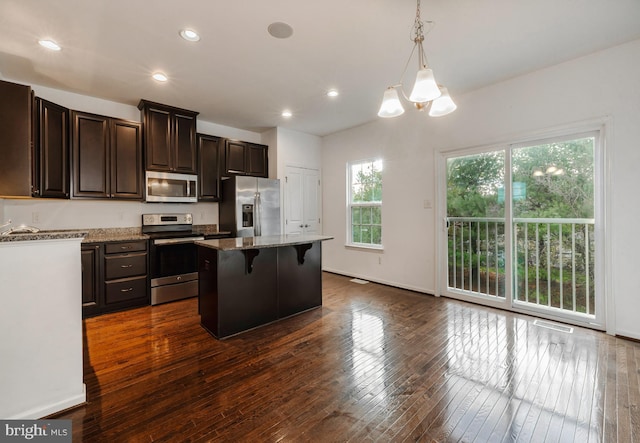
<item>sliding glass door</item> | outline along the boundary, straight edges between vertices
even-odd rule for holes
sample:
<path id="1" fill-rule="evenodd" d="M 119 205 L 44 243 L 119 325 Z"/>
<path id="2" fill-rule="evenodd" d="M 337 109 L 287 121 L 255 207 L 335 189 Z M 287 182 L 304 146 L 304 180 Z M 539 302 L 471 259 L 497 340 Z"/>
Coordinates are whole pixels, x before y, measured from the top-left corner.
<path id="1" fill-rule="evenodd" d="M 603 303 L 597 265 L 601 257 L 598 240 L 599 202 L 596 184 L 600 182 L 598 163 L 599 149 L 599 132 L 591 132 L 504 146 L 497 149 L 449 154 L 443 158 L 446 181 L 444 200 L 446 204 L 444 249 L 446 253 L 442 260 L 441 291 L 444 295 L 512 310 L 527 311 L 543 316 L 601 328 L 604 324 Z"/>

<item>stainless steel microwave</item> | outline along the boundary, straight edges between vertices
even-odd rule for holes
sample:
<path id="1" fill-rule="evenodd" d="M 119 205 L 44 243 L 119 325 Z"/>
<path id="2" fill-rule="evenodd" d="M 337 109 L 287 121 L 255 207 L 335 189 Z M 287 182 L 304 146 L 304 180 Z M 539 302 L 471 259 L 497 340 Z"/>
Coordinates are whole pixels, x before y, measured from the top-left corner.
<path id="1" fill-rule="evenodd" d="M 159 172 L 153 171 L 146 171 L 146 202 L 169 202 L 188 203 L 197 202 L 197 175 Z"/>

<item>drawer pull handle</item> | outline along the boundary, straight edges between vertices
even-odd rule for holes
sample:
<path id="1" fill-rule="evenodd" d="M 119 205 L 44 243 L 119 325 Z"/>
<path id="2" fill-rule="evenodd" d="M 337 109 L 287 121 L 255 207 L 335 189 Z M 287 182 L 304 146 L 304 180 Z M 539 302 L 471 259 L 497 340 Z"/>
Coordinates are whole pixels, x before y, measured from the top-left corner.
<path id="1" fill-rule="evenodd" d="M 122 265 L 119 267 L 124 268 L 130 268 L 134 265 L 131 264 L 127 264 L 129 265 Z"/>
<path id="2" fill-rule="evenodd" d="M 121 289 L 120 292 L 129 292 L 133 291 L 133 287 L 132 289 L 131 287 L 126 289 Z"/>
<path id="3" fill-rule="evenodd" d="M 130 246 L 121 246 L 120 249 L 125 250 L 130 249 Z"/>

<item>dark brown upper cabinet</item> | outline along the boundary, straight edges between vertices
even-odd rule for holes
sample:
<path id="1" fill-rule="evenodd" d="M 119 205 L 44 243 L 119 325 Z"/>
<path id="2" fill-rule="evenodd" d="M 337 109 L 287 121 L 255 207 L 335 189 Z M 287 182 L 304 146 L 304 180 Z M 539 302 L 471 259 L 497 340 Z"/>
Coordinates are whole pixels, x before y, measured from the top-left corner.
<path id="1" fill-rule="evenodd" d="M 30 87 L 0 80 L 0 196 L 9 196 L 28 197 L 32 195 L 32 179 L 36 178 L 32 171 L 32 164 L 34 145 L 32 126 L 32 120 L 34 112 L 33 95 Z"/>
<path id="2" fill-rule="evenodd" d="M 197 134 L 198 156 L 198 174 L 199 178 L 198 197 L 198 201 L 211 201 L 216 202 L 220 200 L 220 163 L 222 147 L 222 139 L 218 137 L 201 134 Z"/>
<path id="3" fill-rule="evenodd" d="M 73 176 L 73 198 L 109 198 L 143 200 L 142 132 L 140 123 L 98 115 L 73 111 L 72 116 Z"/>
<path id="4" fill-rule="evenodd" d="M 246 152 L 247 160 L 247 175 L 262 177 L 268 177 L 268 146 L 250 143 L 247 143 L 247 148 Z"/>
<path id="5" fill-rule="evenodd" d="M 37 178 L 37 183 L 34 187 L 34 196 L 60 198 L 69 198 L 70 192 L 69 151 L 69 109 L 40 98 L 36 98 L 36 126 L 35 130 L 36 136 L 37 155 L 35 157 L 34 174 Z"/>
<path id="6" fill-rule="evenodd" d="M 223 176 L 234 175 L 248 175 L 260 177 L 268 177 L 268 146 L 234 140 L 226 139 L 224 149 L 224 163 Z"/>
<path id="7" fill-rule="evenodd" d="M 234 175 L 239 174 L 243 175 L 246 174 L 247 167 L 246 148 L 246 143 L 239 141 L 226 139 L 225 142 L 225 173 Z"/>
<path id="8" fill-rule="evenodd" d="M 144 130 L 145 160 L 147 170 L 197 174 L 196 124 L 197 112 L 182 109 L 145 100 L 141 100 L 138 107 L 141 111 Z"/>

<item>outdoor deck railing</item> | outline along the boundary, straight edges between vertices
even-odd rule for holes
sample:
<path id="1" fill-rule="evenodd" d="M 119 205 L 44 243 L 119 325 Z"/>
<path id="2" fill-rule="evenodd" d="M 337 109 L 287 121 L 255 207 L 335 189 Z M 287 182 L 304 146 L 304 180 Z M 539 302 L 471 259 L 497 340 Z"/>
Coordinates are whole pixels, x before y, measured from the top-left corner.
<path id="1" fill-rule="evenodd" d="M 589 315 L 595 315 L 594 257 L 594 219 L 532 218 L 514 218 L 513 223 L 513 296 L 515 303 L 529 303 Z M 497 297 L 504 297 L 506 293 L 505 287 L 507 280 L 505 272 L 505 220 L 500 218 L 448 217 L 448 241 L 449 287 L 461 290 Z"/>

